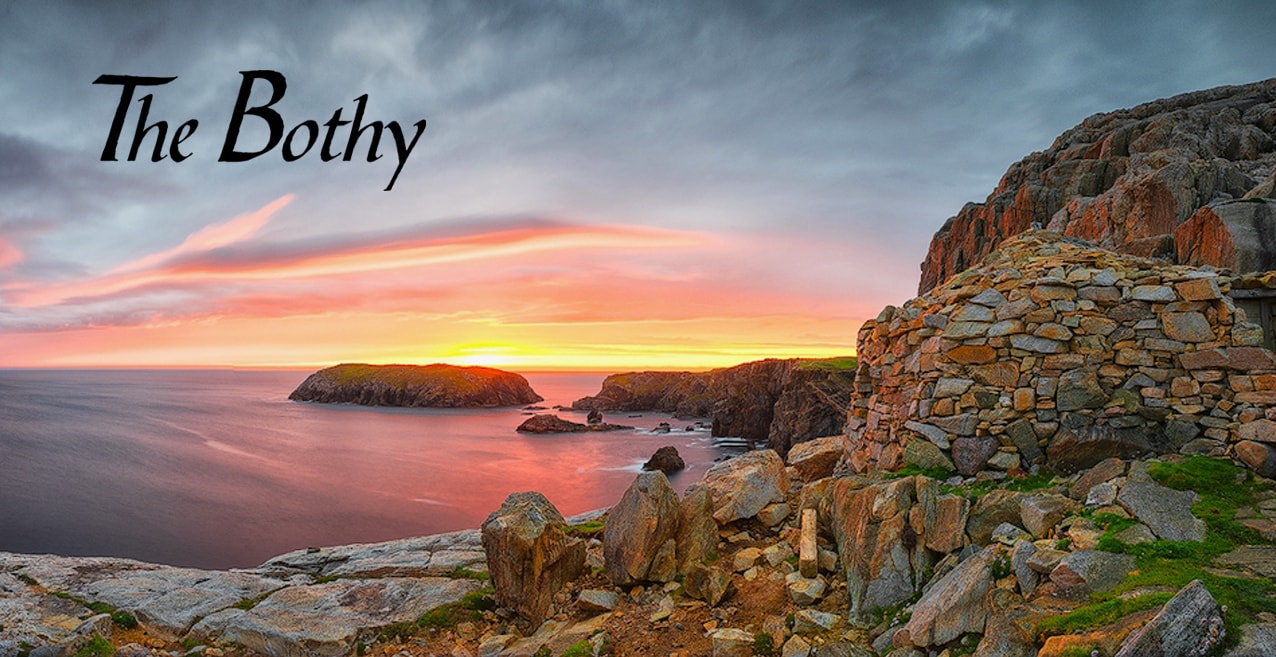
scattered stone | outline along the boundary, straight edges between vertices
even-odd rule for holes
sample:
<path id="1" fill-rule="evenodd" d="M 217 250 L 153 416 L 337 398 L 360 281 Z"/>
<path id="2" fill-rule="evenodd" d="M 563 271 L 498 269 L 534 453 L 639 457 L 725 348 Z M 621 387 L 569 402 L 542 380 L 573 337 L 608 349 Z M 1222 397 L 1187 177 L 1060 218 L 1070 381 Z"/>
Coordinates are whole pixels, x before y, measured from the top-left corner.
<path id="1" fill-rule="evenodd" d="M 1011 565 L 1021 594 L 1025 597 L 1029 597 L 1035 591 L 1040 580 L 1040 574 L 1029 566 L 1028 562 L 1039 550 L 1034 544 L 1026 540 L 1021 540 L 1015 544 L 1011 552 Z"/>
<path id="2" fill-rule="evenodd" d="M 1050 548 L 1039 548 L 1027 558 L 1026 565 L 1037 573 L 1048 575 L 1055 569 L 1061 560 L 1069 552 Z"/>
<path id="3" fill-rule="evenodd" d="M 1113 538 L 1129 545 L 1136 545 L 1155 541 L 1157 538 L 1150 529 L 1146 525 L 1139 523 L 1125 529 L 1113 535 Z"/>
<path id="4" fill-rule="evenodd" d="M 1141 657 L 1145 655 L 1206 655 L 1225 638 L 1224 623 L 1219 606 L 1200 580 L 1194 580 L 1166 603 L 1159 613 L 1144 626 L 1129 635 L 1115 657 Z"/>
<path id="5" fill-rule="evenodd" d="M 956 466 L 940 448 L 931 442 L 923 440 L 912 440 L 906 445 L 903 457 L 905 463 L 925 469 L 940 469 L 951 472 L 955 470 Z"/>
<path id="6" fill-rule="evenodd" d="M 1264 478 L 1276 478 L 1276 448 L 1268 444 L 1247 440 L 1241 440 L 1234 447 L 1237 458 L 1247 465 L 1253 471 Z"/>
<path id="7" fill-rule="evenodd" d="M 1241 634 L 1239 643 L 1225 653 L 1225 657 L 1269 657 L 1276 653 L 1276 623 L 1268 622 L 1240 626 Z"/>
<path id="8" fill-rule="evenodd" d="M 723 570 L 701 564 L 695 564 L 688 571 L 684 579 L 684 585 L 687 595 L 704 601 L 711 607 L 717 607 L 733 589 L 731 575 Z"/>
<path id="9" fill-rule="evenodd" d="M 584 424 L 565 420 L 554 414 L 536 414 L 526 420 L 516 428 L 517 432 L 538 434 L 559 433 L 577 433 L 595 431 L 606 431 L 631 430 L 635 427 L 623 425 L 615 425 L 603 423 L 595 424 Z"/>
<path id="10" fill-rule="evenodd" d="M 668 582 L 675 575 L 676 545 L 675 537 L 678 528 L 679 506 L 677 495 L 662 472 L 645 472 L 638 475 L 609 513 L 603 536 L 606 573 L 613 584 L 620 586 L 646 581 Z"/>
<path id="11" fill-rule="evenodd" d="M 841 615 L 814 610 L 804 609 L 797 611 L 794 615 L 793 632 L 797 635 L 806 635 L 819 634 L 831 631 L 840 626 L 842 619 Z"/>
<path id="12" fill-rule="evenodd" d="M 732 569 L 736 572 L 743 572 L 755 566 L 762 555 L 762 550 L 755 547 L 751 547 L 742 549 L 735 553 L 732 559 Z"/>
<path id="13" fill-rule="evenodd" d="M 490 515 L 482 524 L 482 543 L 497 604 L 515 611 L 533 622 L 539 622 L 545 618 L 550 608 L 553 596 L 568 582 L 580 575 L 584 570 L 585 548 L 584 542 L 566 535 L 566 522 L 556 508 L 540 492 L 511 493 L 499 509 Z"/>
<path id="14" fill-rule="evenodd" d="M 952 442 L 952 457 L 958 473 L 967 476 L 972 476 L 984 468 L 992 456 L 997 453 L 999 442 L 991 436 L 981 436 L 977 437 L 961 437 Z"/>
<path id="15" fill-rule="evenodd" d="M 657 449 L 650 459 L 643 464 L 642 468 L 647 471 L 656 470 L 663 472 L 667 474 L 671 474 L 685 469 L 686 465 L 674 446 L 664 446 Z"/>
<path id="16" fill-rule="evenodd" d="M 787 640 L 782 648 L 781 657 L 810 657 L 812 648 L 806 640 L 799 636 L 795 635 Z"/>
<path id="17" fill-rule="evenodd" d="M 751 657 L 753 653 L 753 635 L 738 628 L 724 628 L 713 631 L 710 636 L 712 644 L 712 657 Z"/>
<path id="18" fill-rule="evenodd" d="M 1029 534 L 1022 529 L 1010 523 L 1002 523 L 994 529 L 991 536 L 991 540 L 997 543 L 1008 546 L 1012 546 L 1018 542 L 1023 540 L 1032 538 Z"/>
<path id="19" fill-rule="evenodd" d="M 697 484 L 687 488 L 679 505 L 679 519 L 676 537 L 676 555 L 679 572 L 687 572 L 691 565 L 701 562 L 717 549 L 719 538 L 717 524 L 712 515 L 713 510 L 711 497 L 708 489 L 701 485 Z"/>
<path id="20" fill-rule="evenodd" d="M 1024 528 L 1036 538 L 1046 538 L 1063 518 L 1075 509 L 1075 505 L 1071 500 L 1064 496 L 1056 494 L 1039 494 L 1023 497 L 1020 501 L 1020 515 L 1022 519 Z"/>
<path id="21" fill-rule="evenodd" d="M 997 489 L 979 497 L 969 515 L 965 530 L 975 545 L 987 545 L 991 539 L 993 530 L 1002 523 L 1009 523 L 1017 525 L 1022 522 L 1019 511 L 1021 493 L 1001 489 Z"/>
<path id="22" fill-rule="evenodd" d="M 577 599 L 577 603 L 580 608 L 589 611 L 612 611 L 619 603 L 619 595 L 614 591 L 609 590 L 587 589 L 580 592 Z"/>
<path id="23" fill-rule="evenodd" d="M 824 595 L 827 589 L 827 584 L 821 575 L 811 578 L 802 577 L 801 573 L 793 572 L 785 577 L 786 586 L 790 596 L 794 603 L 800 606 L 809 606 L 818 602 Z"/>
<path id="24" fill-rule="evenodd" d="M 791 507 L 786 503 L 775 503 L 766 506 L 758 512 L 757 519 L 765 526 L 769 528 L 775 527 L 785 520 L 791 514 Z"/>

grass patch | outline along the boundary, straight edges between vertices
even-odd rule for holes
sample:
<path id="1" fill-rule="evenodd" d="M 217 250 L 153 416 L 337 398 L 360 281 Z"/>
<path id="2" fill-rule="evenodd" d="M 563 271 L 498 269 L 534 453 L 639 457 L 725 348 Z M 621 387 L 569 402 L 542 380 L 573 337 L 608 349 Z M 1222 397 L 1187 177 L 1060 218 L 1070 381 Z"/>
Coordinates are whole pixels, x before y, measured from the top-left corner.
<path id="1" fill-rule="evenodd" d="M 477 621 L 482 618 L 482 612 L 494 609 L 496 605 L 491 595 L 494 591 L 490 586 L 467 594 L 459 601 L 437 607 L 427 612 L 415 621 L 408 621 L 390 624 L 381 629 L 380 637 L 384 640 L 405 639 L 412 637 L 419 629 L 445 629 L 455 627 L 458 623 Z"/>
<path id="2" fill-rule="evenodd" d="M 115 649 L 109 641 L 100 636 L 93 636 L 87 644 L 74 653 L 74 657 L 110 657 L 115 654 Z"/>
<path id="3" fill-rule="evenodd" d="M 563 651 L 561 657 L 590 657 L 592 654 L 592 647 L 589 642 L 584 639 L 573 644 Z"/>
<path id="4" fill-rule="evenodd" d="M 893 472 L 886 475 L 887 478 L 896 479 L 911 476 L 924 476 L 941 482 L 953 476 L 954 472 L 941 467 L 924 468 L 914 464 L 909 464 Z"/>
<path id="5" fill-rule="evenodd" d="M 752 648 L 753 654 L 765 657 L 769 657 L 775 654 L 775 641 L 771 634 L 761 631 L 754 634 Z"/>
<path id="6" fill-rule="evenodd" d="M 812 370 L 837 371 L 856 370 L 858 363 L 857 357 L 834 357 L 823 359 L 801 359 L 798 365 L 799 368 Z"/>
<path id="7" fill-rule="evenodd" d="M 1007 490 L 1019 492 L 1026 492 L 1038 490 L 1052 486 L 1055 481 L 1055 474 L 1043 468 L 1036 473 L 1028 476 L 1019 478 L 1012 481 L 1004 487 Z"/>
<path id="8" fill-rule="evenodd" d="M 1038 633 L 1042 638 L 1055 635 L 1076 633 L 1093 629 L 1113 623 L 1131 614 L 1161 606 L 1174 595 L 1169 593 L 1154 593 L 1127 599 L 1115 598 L 1083 606 L 1065 614 L 1044 619 L 1037 625 Z"/>
<path id="9" fill-rule="evenodd" d="M 487 581 L 489 578 L 489 573 L 471 570 L 462 566 L 458 565 L 450 572 L 448 576 L 453 579 L 470 579 L 478 581 Z"/>
<path id="10" fill-rule="evenodd" d="M 601 538 L 601 535 L 605 528 L 605 523 L 601 520 L 591 520 L 586 522 L 568 526 L 565 532 L 569 535 L 585 538 Z"/>
<path id="11" fill-rule="evenodd" d="M 1205 539 L 1200 542 L 1160 540 L 1138 545 L 1128 545 L 1116 539 L 1115 534 L 1132 525 L 1135 521 L 1108 514 L 1094 515 L 1095 522 L 1107 529 L 1097 545 L 1099 549 L 1137 556 L 1137 569 L 1112 591 L 1092 596 L 1089 604 L 1061 617 L 1044 621 L 1037 628 L 1044 633 L 1065 633 L 1091 629 L 1114 621 L 1127 614 L 1157 606 L 1173 596 L 1169 593 L 1150 594 L 1123 601 L 1118 596 L 1140 588 L 1158 586 L 1180 589 L 1195 579 L 1201 580 L 1219 604 L 1229 607 L 1224 617 L 1227 636 L 1224 647 L 1234 646 L 1240 635 L 1240 626 L 1257 621 L 1261 612 L 1276 613 L 1276 584 L 1266 579 L 1253 580 L 1218 576 L 1206 571 L 1217 557 L 1241 545 L 1270 543 L 1259 534 L 1234 520 L 1237 508 L 1254 504 L 1260 487 L 1251 473 L 1226 460 L 1192 455 L 1177 463 L 1150 463 L 1148 474 L 1158 482 L 1173 489 L 1197 491 L 1200 498 L 1190 511 L 1208 527 Z"/>

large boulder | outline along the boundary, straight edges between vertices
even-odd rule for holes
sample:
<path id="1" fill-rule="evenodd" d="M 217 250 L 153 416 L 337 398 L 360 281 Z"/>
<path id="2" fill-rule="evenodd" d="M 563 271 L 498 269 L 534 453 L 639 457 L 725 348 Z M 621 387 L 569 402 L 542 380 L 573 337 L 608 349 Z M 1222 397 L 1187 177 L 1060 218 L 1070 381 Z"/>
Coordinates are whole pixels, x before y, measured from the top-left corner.
<path id="1" fill-rule="evenodd" d="M 679 520 L 679 501 L 663 472 L 640 473 L 609 513 L 603 536 L 605 570 L 612 583 L 619 586 L 645 581 L 669 581 L 676 573 L 676 538 Z"/>
<path id="2" fill-rule="evenodd" d="M 1135 568 L 1136 560 L 1132 555 L 1111 553 L 1097 550 L 1076 550 L 1065 555 L 1050 573 L 1050 580 L 1062 591 L 1070 595 L 1082 596 L 1114 589 Z"/>
<path id="3" fill-rule="evenodd" d="M 664 446 L 657 449 L 650 459 L 642 465 L 643 470 L 658 470 L 667 474 L 671 474 L 685 469 L 686 465 L 674 446 Z"/>
<path id="4" fill-rule="evenodd" d="M 984 600 L 993 583 L 991 565 L 996 555 L 995 549 L 990 548 L 969 557 L 930 586 L 914 606 L 912 616 L 905 627 L 913 646 L 924 647 L 943 645 L 969 632 L 983 633 L 988 613 Z"/>
<path id="5" fill-rule="evenodd" d="M 701 485 L 695 485 L 687 489 L 679 505 L 679 519 L 676 540 L 676 553 L 679 572 L 686 573 L 692 565 L 700 563 L 716 550 L 719 538 L 717 522 L 713 518 L 712 498 L 707 488 Z"/>
<path id="6" fill-rule="evenodd" d="M 714 466 L 706 474 L 703 481 L 710 493 L 714 508 L 713 517 L 721 525 L 737 520 L 752 517 L 768 504 L 784 501 L 789 487 L 789 482 L 783 461 L 774 450 L 754 450 L 730 459 Z"/>
<path id="7" fill-rule="evenodd" d="M 553 597 L 563 586 L 584 572 L 585 548 L 583 541 L 566 535 L 567 524 L 559 512 L 542 494 L 535 492 L 510 493 L 499 509 L 490 515 L 481 526 L 482 542 L 497 603 L 516 612 L 535 623 L 545 619 L 551 606 Z"/>
<path id="8" fill-rule="evenodd" d="M 844 453 L 844 437 L 840 435 L 823 437 L 793 445 L 787 456 L 787 463 L 796 471 L 798 476 L 804 481 L 813 481 L 831 475 L 838 461 Z"/>
<path id="9" fill-rule="evenodd" d="M 1141 657 L 1154 655 L 1160 657 L 1185 657 L 1210 654 L 1213 648 L 1222 642 L 1226 634 L 1220 608 L 1218 604 L 1200 580 L 1193 580 L 1166 603 L 1159 613 L 1145 625 L 1128 636 L 1114 657 Z"/>

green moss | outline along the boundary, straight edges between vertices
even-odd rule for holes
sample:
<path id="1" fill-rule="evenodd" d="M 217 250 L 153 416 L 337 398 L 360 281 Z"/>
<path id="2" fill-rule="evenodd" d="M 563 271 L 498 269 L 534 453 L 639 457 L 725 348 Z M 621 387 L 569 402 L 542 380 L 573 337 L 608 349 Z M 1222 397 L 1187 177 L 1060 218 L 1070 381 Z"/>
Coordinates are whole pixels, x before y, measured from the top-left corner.
<path id="1" fill-rule="evenodd" d="M 585 640 L 581 640 L 571 645 L 562 653 L 561 657 L 590 657 L 592 654 L 592 647 L 589 642 Z"/>
<path id="2" fill-rule="evenodd" d="M 100 636 L 93 636 L 87 644 L 74 653 L 74 657 L 111 657 L 116 651 L 109 641 Z"/>
<path id="3" fill-rule="evenodd" d="M 1240 637 L 1240 626 L 1256 621 L 1260 612 L 1276 613 L 1276 584 L 1266 579 L 1255 580 L 1220 576 L 1207 571 L 1217 557 L 1241 545 L 1270 543 L 1257 533 L 1234 520 L 1237 508 L 1255 503 L 1260 486 L 1249 472 L 1226 460 L 1194 456 L 1175 463 L 1153 463 L 1148 465 L 1148 474 L 1163 485 L 1180 490 L 1195 490 L 1201 498 L 1190 510 L 1208 526 L 1206 537 L 1202 542 L 1160 540 L 1138 545 L 1128 545 L 1114 538 L 1116 533 L 1133 524 L 1132 520 L 1101 514 L 1093 519 L 1107 530 L 1098 545 L 1099 549 L 1136 555 L 1138 568 L 1112 591 L 1091 597 L 1091 603 L 1057 620 L 1074 618 L 1075 629 L 1086 629 L 1111 622 L 1136 610 L 1118 596 L 1141 588 L 1161 586 L 1178 590 L 1196 579 L 1201 580 L 1219 604 L 1229 607 L 1224 617 L 1227 638 L 1223 647 L 1233 645 Z M 1163 593 L 1134 598 L 1151 607 L 1158 597 L 1166 600 L 1173 594 Z M 1046 621 L 1040 628 L 1047 630 L 1051 621 Z"/>
<path id="4" fill-rule="evenodd" d="M 1055 474 L 1043 468 L 1038 473 L 1013 480 L 1005 486 L 1006 490 L 1021 492 L 1025 492 L 1038 490 L 1052 486 L 1055 482 Z"/>
<path id="5" fill-rule="evenodd" d="M 601 535 L 605 528 L 604 520 L 597 519 L 581 523 L 567 526 L 566 532 L 570 535 L 586 538 L 597 537 L 601 538 Z"/>
<path id="6" fill-rule="evenodd" d="M 1005 554 L 999 554 L 993 560 L 990 567 L 991 574 L 994 580 L 999 580 L 1010 575 L 1013 571 L 1009 557 Z"/>
<path id="7" fill-rule="evenodd" d="M 1037 629 L 1042 638 L 1053 635 L 1075 633 L 1090 630 L 1113 623 L 1133 613 L 1161 606 L 1174 595 L 1169 593 L 1153 593 L 1128 599 L 1118 598 L 1110 599 L 1085 605 L 1065 614 L 1046 618 L 1038 624 Z"/>
<path id="8" fill-rule="evenodd" d="M 15 576 L 21 581 L 30 586 L 39 586 L 38 582 L 30 576 L 24 573 L 17 573 Z"/>
<path id="9" fill-rule="evenodd" d="M 546 645 L 542 645 L 533 653 L 532 657 L 553 657 L 550 648 Z"/>
<path id="10" fill-rule="evenodd" d="M 801 359 L 797 365 L 799 368 L 806 369 L 832 371 L 837 371 L 856 370 L 858 363 L 857 357 L 835 357 L 823 359 Z"/>
<path id="11" fill-rule="evenodd" d="M 911 476 L 925 476 L 932 479 L 943 481 L 953 476 L 954 472 L 941 467 L 924 468 L 914 464 L 909 464 L 886 476 L 893 479 Z"/>
<path id="12" fill-rule="evenodd" d="M 445 629 L 455 627 L 458 623 L 481 620 L 483 611 L 495 609 L 495 601 L 490 597 L 493 591 L 491 587 L 484 588 L 465 595 L 461 600 L 434 608 L 424 614 L 414 622 L 404 622 L 387 625 L 381 630 L 381 637 L 386 640 L 397 638 L 407 639 L 420 629 Z"/>
<path id="13" fill-rule="evenodd" d="M 489 573 L 471 570 L 463 566 L 457 565 L 448 576 L 453 579 L 470 579 L 480 581 L 487 581 L 489 578 Z"/>
<path id="14" fill-rule="evenodd" d="M 775 654 L 775 644 L 774 639 L 768 632 L 758 632 L 754 634 L 752 651 L 754 655 L 759 655 L 765 657 L 769 657 Z"/>
<path id="15" fill-rule="evenodd" d="M 336 575 L 324 575 L 314 577 L 314 584 L 324 584 L 334 582 L 341 578 Z"/>

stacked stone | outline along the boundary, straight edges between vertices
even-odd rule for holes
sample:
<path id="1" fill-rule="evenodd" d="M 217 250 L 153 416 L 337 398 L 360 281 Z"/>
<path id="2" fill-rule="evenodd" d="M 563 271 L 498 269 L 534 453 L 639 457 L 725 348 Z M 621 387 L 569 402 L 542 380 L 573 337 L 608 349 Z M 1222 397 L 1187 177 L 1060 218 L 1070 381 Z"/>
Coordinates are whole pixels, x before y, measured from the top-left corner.
<path id="1" fill-rule="evenodd" d="M 1006 242 L 982 263 L 899 308 L 889 306 L 861 327 L 858 342 L 859 366 L 848 426 L 851 466 L 861 472 L 873 467 L 895 470 L 906 463 L 948 467 L 968 476 L 984 470 L 1012 471 L 1047 462 L 1055 469 L 1072 470 L 1088 467 L 1106 457 L 1175 452 L 1223 455 L 1244 439 L 1274 453 L 1267 444 L 1276 442 L 1276 423 L 1266 418 L 1276 403 L 1276 355 L 1262 347 L 1262 328 L 1248 322 L 1227 295 L 1233 279 L 1213 269 L 1171 265 L 1103 250 L 1047 231 L 1031 231 Z"/>

